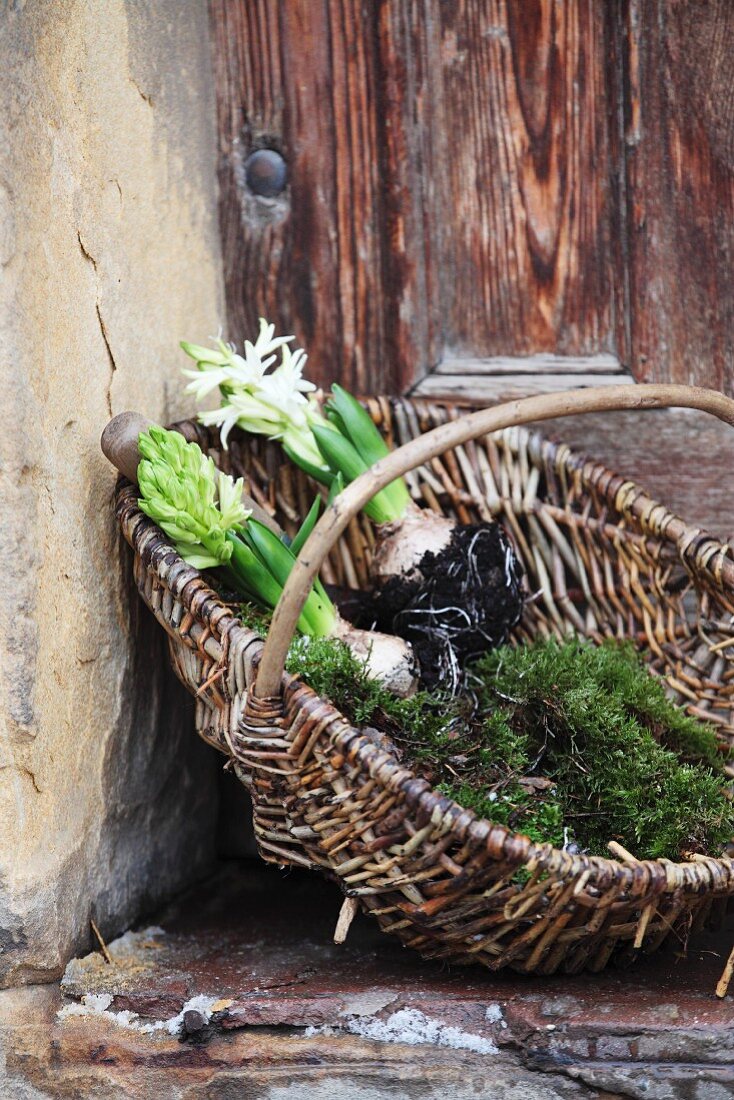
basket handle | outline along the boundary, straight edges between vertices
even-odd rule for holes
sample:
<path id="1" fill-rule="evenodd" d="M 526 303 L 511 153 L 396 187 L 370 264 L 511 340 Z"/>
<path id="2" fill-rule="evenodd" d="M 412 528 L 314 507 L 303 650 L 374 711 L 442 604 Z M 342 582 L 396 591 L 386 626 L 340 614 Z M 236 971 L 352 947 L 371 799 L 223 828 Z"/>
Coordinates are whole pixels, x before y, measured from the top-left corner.
<path id="1" fill-rule="evenodd" d="M 311 587 L 326 557 L 351 520 L 376 493 L 400 476 L 451 448 L 488 433 L 525 423 L 590 412 L 675 407 L 688 407 L 709 413 L 734 426 L 734 401 L 717 391 L 675 384 L 626 384 L 587 389 L 576 389 L 515 400 L 472 412 L 435 428 L 395 450 L 353 481 L 326 510 L 302 548 L 285 585 L 274 613 L 258 670 L 254 693 L 259 698 L 273 698 L 279 694 L 287 652 L 295 632 L 297 622 Z"/>

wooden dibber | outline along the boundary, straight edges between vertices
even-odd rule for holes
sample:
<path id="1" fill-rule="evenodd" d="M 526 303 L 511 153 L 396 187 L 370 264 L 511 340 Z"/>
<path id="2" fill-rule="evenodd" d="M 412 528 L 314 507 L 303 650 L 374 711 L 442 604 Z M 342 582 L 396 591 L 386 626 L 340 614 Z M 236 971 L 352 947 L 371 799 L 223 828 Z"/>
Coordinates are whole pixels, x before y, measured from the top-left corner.
<path id="1" fill-rule="evenodd" d="M 140 459 L 138 448 L 138 440 L 141 433 L 147 431 L 153 423 L 137 412 L 128 411 L 119 414 L 110 420 L 103 431 L 100 442 L 102 451 L 110 462 L 130 481 L 137 483 L 137 470 Z M 273 518 L 256 501 L 243 492 L 242 497 L 245 507 L 250 510 L 253 517 L 280 537 L 282 530 Z"/>

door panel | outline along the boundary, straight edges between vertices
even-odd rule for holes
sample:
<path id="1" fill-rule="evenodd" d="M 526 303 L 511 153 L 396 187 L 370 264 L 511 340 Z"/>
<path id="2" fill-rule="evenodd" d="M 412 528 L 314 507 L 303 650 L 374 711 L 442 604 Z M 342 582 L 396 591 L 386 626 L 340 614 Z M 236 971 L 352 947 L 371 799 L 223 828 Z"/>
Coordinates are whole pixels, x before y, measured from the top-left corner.
<path id="1" fill-rule="evenodd" d="M 631 350 L 636 376 L 642 381 L 670 381 L 710 386 L 732 394 L 734 387 L 734 15 L 732 0 L 647 0 L 628 5 L 625 30 L 627 59 L 625 119 Z"/>
<path id="2" fill-rule="evenodd" d="M 211 0 L 220 136 L 221 213 L 229 334 L 236 341 L 253 332 L 262 313 L 296 335 L 309 351 L 311 372 L 322 383 L 337 378 L 359 392 L 405 391 L 428 375 L 422 390 L 434 394 L 481 384 L 483 394 L 516 393 L 530 371 L 542 390 L 545 364 L 552 361 L 555 386 L 567 365 L 589 379 L 629 369 L 637 379 L 689 381 L 733 391 L 734 260 L 734 4 L 727 0 L 336 0 Z M 278 195 L 259 195 L 248 173 L 248 156 L 265 147 L 283 154 L 288 183 Z"/>
<path id="3" fill-rule="evenodd" d="M 445 342 L 452 351 L 476 356 L 527 355 L 543 351 L 574 355 L 614 352 L 614 273 L 610 241 L 611 175 L 606 63 L 605 6 L 597 3 L 512 2 L 464 0 L 455 4 L 434 4 L 434 14 L 441 26 L 440 51 L 435 66 L 443 81 L 443 130 L 446 137 L 444 187 L 432 216 L 443 224 Z"/>
<path id="4" fill-rule="evenodd" d="M 468 0 L 452 5 L 438 0 L 393 0 L 365 4 L 355 0 L 213 0 L 212 9 L 220 133 L 220 180 L 229 330 L 235 337 L 252 331 L 260 312 L 294 330 L 310 351 L 313 369 L 325 380 L 336 377 L 361 390 L 404 389 L 450 353 L 475 356 L 524 355 L 544 351 L 577 355 L 615 351 L 615 278 L 611 242 L 613 175 L 610 171 L 609 105 L 604 75 L 607 46 L 603 6 L 590 2 Z M 288 167 L 288 187 L 278 198 L 260 198 L 246 186 L 246 157 L 262 146 L 281 151 Z"/>
<path id="5" fill-rule="evenodd" d="M 211 5 L 219 118 L 221 217 L 229 334 L 237 341 L 255 331 L 260 314 L 277 323 L 278 329 L 294 331 L 310 353 L 310 371 L 319 381 L 339 377 L 355 389 L 383 388 L 391 381 L 385 368 L 382 239 L 383 206 L 376 104 L 376 35 L 370 6 L 355 0 L 215 0 Z M 248 155 L 262 147 L 280 151 L 287 165 L 287 186 L 280 195 L 261 197 L 246 184 Z"/>

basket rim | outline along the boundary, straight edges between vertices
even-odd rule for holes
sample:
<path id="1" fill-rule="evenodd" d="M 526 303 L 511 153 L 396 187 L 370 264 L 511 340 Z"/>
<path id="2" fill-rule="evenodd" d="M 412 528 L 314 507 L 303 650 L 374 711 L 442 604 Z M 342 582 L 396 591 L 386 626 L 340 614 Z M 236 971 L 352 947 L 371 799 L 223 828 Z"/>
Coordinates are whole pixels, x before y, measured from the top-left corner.
<path id="1" fill-rule="evenodd" d="M 309 696 L 332 712 L 328 725 L 340 719 L 341 727 L 334 736 L 334 742 L 349 755 L 350 764 L 368 775 L 379 771 L 381 784 L 402 790 L 408 803 L 422 803 L 430 821 L 493 848 L 512 870 L 532 866 L 574 879 L 589 873 L 596 886 L 609 886 L 642 894 L 667 893 L 686 888 L 720 894 L 734 891 L 734 858 L 699 856 L 695 861 L 677 862 L 663 858 L 625 862 L 606 856 L 571 854 L 548 843 L 537 844 L 523 834 L 486 819 L 435 790 L 432 785 L 363 736 L 329 700 L 321 698 L 300 676 L 283 672 L 279 703 L 302 701 Z M 121 474 L 114 489 L 117 517 L 126 540 L 148 570 L 154 570 L 161 582 L 168 587 L 190 615 L 207 625 L 194 643 L 192 630 L 187 645 L 205 646 L 209 655 L 224 661 L 232 645 L 247 651 L 252 674 L 246 683 L 249 697 L 264 644 L 263 637 L 244 627 L 209 584 L 202 572 L 184 561 L 161 530 L 137 505 L 137 487 Z M 554 468 L 579 474 L 583 484 L 610 498 L 620 513 L 634 515 L 643 528 L 675 548 L 683 564 L 705 574 L 734 594 L 734 560 L 730 546 L 713 538 L 706 530 L 690 525 L 648 495 L 638 484 L 566 445 L 549 440 L 540 430 L 518 426 L 495 433 L 501 438 L 511 433 L 525 438 L 538 457 L 549 458 Z M 378 397 L 367 400 L 384 417 L 384 403 L 409 406 L 413 411 L 440 409 L 448 418 L 468 404 L 406 397 Z M 188 417 L 169 426 L 202 445 L 217 434 Z M 235 427 L 233 437 L 262 439 Z M 184 642 L 186 635 L 167 629 L 170 635 Z M 223 640 L 217 645 L 214 634 Z"/>

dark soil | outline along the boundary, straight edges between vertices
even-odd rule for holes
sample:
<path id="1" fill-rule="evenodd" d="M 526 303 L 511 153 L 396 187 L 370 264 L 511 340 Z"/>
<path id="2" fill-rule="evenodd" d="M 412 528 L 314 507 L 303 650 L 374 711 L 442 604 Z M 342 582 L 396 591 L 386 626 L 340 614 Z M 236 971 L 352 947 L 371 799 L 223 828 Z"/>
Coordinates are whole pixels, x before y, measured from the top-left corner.
<path id="1" fill-rule="evenodd" d="M 420 663 L 423 683 L 429 689 L 438 686 L 454 691 L 459 687 L 466 662 L 504 643 L 521 616 L 523 604 L 521 567 L 507 535 L 497 522 L 473 525 L 457 525 L 448 546 L 440 553 L 427 552 L 413 575 L 391 579 L 375 596 L 373 611 L 377 627 L 411 641 Z"/>

